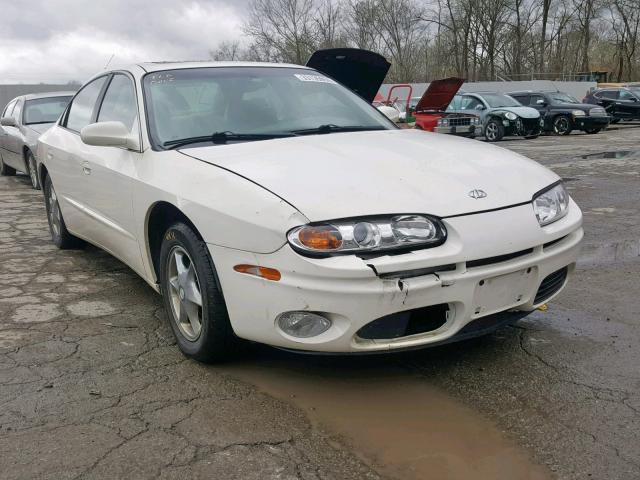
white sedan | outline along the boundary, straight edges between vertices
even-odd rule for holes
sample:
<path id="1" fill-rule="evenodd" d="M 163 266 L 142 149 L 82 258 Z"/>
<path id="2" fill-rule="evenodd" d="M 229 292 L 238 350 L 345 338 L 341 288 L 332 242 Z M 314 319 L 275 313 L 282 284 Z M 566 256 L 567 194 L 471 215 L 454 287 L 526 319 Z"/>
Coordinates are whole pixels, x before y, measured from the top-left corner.
<path id="1" fill-rule="evenodd" d="M 58 122 L 40 137 L 37 156 L 53 243 L 67 249 L 89 241 L 122 260 L 163 296 L 165 308 L 178 344 L 185 354 L 203 361 L 219 361 L 233 352 L 237 337 L 289 349 L 320 352 L 377 352 L 433 345 L 484 333 L 523 316 L 557 295 L 573 270 L 583 235 L 581 211 L 565 190 L 559 177 L 539 164 L 502 148 L 463 139 L 397 128 L 365 100 L 317 70 L 294 65 L 242 63 L 148 63 L 96 75 L 75 96 Z"/>

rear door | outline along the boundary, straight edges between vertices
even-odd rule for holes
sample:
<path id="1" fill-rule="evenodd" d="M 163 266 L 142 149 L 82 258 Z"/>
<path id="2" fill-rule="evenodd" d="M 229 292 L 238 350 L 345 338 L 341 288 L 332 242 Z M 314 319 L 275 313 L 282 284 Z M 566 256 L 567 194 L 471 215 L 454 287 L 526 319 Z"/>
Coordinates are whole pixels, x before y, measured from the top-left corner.
<path id="1" fill-rule="evenodd" d="M 22 152 L 22 134 L 20 130 L 20 126 L 22 118 L 22 112 L 24 101 L 22 98 L 17 99 L 11 114 L 16 123 L 16 126 L 2 126 L 5 132 L 4 141 L 5 149 L 3 152 L 3 162 L 12 167 L 23 172 L 25 171 L 25 167 Z"/>
<path id="2" fill-rule="evenodd" d="M 84 170 L 85 158 L 93 147 L 84 144 L 80 137 L 80 132 L 83 127 L 93 122 L 95 118 L 98 100 L 105 87 L 108 76 L 104 75 L 93 80 L 84 86 L 71 101 L 61 120 L 60 125 L 55 127 L 55 135 L 49 135 L 50 140 L 47 145 L 44 161 L 51 177 L 66 224 L 70 231 L 84 238 L 94 241 L 93 235 L 95 230 L 94 220 L 87 210 L 87 190 L 84 182 L 86 174 Z"/>
<path id="3" fill-rule="evenodd" d="M 630 119 L 636 118 L 640 118 L 640 103 L 635 95 L 630 92 L 626 90 L 620 90 L 619 92 L 618 99 L 616 104 L 616 108 L 620 117 Z"/>
<path id="4" fill-rule="evenodd" d="M 359 95 L 371 104 L 384 80 L 391 65 L 383 56 L 367 50 L 348 48 L 337 48 L 316 51 L 307 62 L 307 66 L 325 74 L 334 79 Z"/>

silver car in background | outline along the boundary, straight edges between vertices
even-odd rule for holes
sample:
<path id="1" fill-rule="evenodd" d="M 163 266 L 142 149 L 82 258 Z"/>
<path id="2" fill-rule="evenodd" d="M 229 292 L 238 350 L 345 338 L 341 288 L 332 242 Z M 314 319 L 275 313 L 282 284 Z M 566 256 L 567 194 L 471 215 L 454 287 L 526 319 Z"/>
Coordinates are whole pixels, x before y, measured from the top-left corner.
<path id="1" fill-rule="evenodd" d="M 68 104 L 75 92 L 53 92 L 19 96 L 10 101 L 3 110 L 0 122 L 0 175 L 14 175 L 16 170 L 29 174 L 34 189 L 40 189 L 40 184 L 37 174 L 35 155 L 38 137 L 55 123 Z"/>

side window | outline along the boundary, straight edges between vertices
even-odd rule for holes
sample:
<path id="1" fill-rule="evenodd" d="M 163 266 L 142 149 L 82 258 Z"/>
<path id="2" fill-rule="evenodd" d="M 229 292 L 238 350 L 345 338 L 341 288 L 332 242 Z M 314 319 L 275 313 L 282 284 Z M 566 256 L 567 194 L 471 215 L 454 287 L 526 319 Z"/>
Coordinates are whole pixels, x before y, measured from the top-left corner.
<path id="1" fill-rule="evenodd" d="M 97 79 L 86 85 L 77 95 L 74 99 L 71 105 L 65 121 L 65 126 L 71 130 L 78 132 L 85 126 L 91 123 L 94 108 L 99 95 L 107 78 L 108 77 L 104 76 Z"/>
<path id="2" fill-rule="evenodd" d="M 116 74 L 112 79 L 107 89 L 98 113 L 97 122 L 116 121 L 120 121 L 131 131 L 136 123 L 137 113 L 137 106 L 134 88 L 132 81 L 125 75 L 121 74 Z"/>
<path id="3" fill-rule="evenodd" d="M 21 123 L 22 107 L 22 103 L 24 103 L 20 100 L 18 100 L 15 105 L 12 115 L 16 122 L 19 124 Z"/>
<path id="4" fill-rule="evenodd" d="M 521 104 L 524 105 L 529 105 L 529 95 L 516 95 L 510 94 L 510 96 L 511 96 Z"/>
<path id="5" fill-rule="evenodd" d="M 2 114 L 2 118 L 3 117 L 11 116 L 12 112 L 13 109 L 16 102 L 15 100 L 7 104 Z"/>
<path id="6" fill-rule="evenodd" d="M 605 90 L 604 92 L 603 90 L 599 96 L 600 98 L 609 99 L 617 99 L 618 95 L 618 92 L 614 90 Z"/>
<path id="7" fill-rule="evenodd" d="M 480 101 L 480 100 L 475 97 L 469 97 L 471 96 L 467 97 L 464 97 L 462 102 L 461 109 L 466 110 L 475 110 L 479 108 L 477 107 L 484 104 Z"/>
<path id="8" fill-rule="evenodd" d="M 541 95 L 531 95 L 530 97 L 529 106 L 540 107 L 541 105 L 542 104 L 537 102 L 545 102 L 545 98 Z"/>
<path id="9" fill-rule="evenodd" d="M 635 96 L 630 92 L 625 90 L 621 90 L 619 93 L 619 99 L 624 100 L 635 100 Z"/>

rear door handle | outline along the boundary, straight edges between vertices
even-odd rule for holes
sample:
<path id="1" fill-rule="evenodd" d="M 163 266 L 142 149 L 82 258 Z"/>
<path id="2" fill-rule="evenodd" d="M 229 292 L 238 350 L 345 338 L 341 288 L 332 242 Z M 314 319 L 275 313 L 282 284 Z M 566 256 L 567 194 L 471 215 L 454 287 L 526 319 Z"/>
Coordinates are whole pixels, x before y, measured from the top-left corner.
<path id="1" fill-rule="evenodd" d="M 86 175 L 90 175 L 91 173 L 91 169 L 88 162 L 87 163 L 86 161 L 82 163 L 82 169 L 84 174 Z"/>

